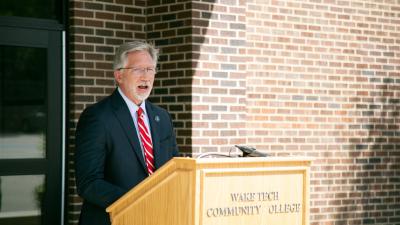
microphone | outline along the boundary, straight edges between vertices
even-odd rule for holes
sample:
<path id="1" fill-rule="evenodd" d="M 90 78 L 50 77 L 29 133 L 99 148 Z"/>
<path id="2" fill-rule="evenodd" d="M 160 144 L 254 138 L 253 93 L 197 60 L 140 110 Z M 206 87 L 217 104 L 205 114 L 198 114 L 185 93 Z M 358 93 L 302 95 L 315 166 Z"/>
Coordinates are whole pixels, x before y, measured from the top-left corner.
<path id="1" fill-rule="evenodd" d="M 254 147 L 250 146 L 239 145 L 235 145 L 235 147 L 236 147 L 243 152 L 243 157 L 267 157 L 272 155 L 265 153 L 256 150 Z"/>

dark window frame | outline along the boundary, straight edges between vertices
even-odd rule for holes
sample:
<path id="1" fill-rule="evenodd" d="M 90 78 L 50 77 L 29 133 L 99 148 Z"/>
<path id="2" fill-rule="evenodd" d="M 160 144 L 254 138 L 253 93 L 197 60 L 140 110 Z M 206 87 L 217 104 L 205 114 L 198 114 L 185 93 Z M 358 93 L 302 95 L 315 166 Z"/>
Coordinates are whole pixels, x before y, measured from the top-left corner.
<path id="1" fill-rule="evenodd" d="M 46 178 L 46 190 L 43 202 L 42 215 L 42 225 L 61 224 L 61 208 L 67 208 L 62 205 L 62 181 L 63 173 L 62 162 L 63 156 L 62 147 L 64 144 L 62 135 L 66 135 L 63 131 L 62 110 L 66 110 L 62 97 L 63 97 L 62 89 L 63 82 L 62 71 L 63 49 L 62 44 L 63 32 L 66 26 L 54 20 L 37 19 L 33 18 L 7 17 L 0 17 L 0 33 L 5 34 L 0 37 L 0 45 L 31 47 L 37 47 L 46 48 L 48 57 L 47 62 L 47 121 L 46 144 L 46 157 L 42 159 L 0 159 L 0 176 L 15 175 L 31 175 L 44 174 Z M 64 12 L 67 7 L 63 7 Z M 64 13 L 64 23 L 66 22 Z"/>

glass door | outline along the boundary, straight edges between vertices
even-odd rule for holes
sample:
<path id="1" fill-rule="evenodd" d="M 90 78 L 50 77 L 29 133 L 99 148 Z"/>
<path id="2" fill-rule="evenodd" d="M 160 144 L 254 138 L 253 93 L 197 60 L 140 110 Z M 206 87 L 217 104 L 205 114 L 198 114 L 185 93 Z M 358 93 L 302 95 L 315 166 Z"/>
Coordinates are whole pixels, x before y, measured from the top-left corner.
<path id="1" fill-rule="evenodd" d="M 58 30 L 41 29 L 7 26 L 0 24 L 0 174 L 0 225 L 47 225 L 60 224 L 62 195 L 61 191 L 62 169 L 62 74 L 62 32 Z"/>

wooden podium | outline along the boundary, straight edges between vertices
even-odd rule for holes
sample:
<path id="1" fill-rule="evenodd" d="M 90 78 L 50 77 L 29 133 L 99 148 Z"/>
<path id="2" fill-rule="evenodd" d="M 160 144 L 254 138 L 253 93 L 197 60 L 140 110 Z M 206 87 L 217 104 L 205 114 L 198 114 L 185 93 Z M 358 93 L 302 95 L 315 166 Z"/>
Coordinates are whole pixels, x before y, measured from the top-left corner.
<path id="1" fill-rule="evenodd" d="M 204 159 L 182 158 L 174 158 L 153 174 L 123 196 L 105 210 L 109 213 L 113 225 L 263 225 L 309 225 L 309 170 L 311 162 L 310 158 L 298 158 L 268 157 L 266 158 L 208 158 Z"/>

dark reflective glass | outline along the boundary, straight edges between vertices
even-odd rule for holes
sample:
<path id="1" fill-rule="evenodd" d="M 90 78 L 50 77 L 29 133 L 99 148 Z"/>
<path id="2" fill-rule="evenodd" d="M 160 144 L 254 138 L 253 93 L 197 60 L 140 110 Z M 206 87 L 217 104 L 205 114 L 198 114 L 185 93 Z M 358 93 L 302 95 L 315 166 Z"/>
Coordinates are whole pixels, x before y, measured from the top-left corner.
<path id="1" fill-rule="evenodd" d="M 0 46 L 0 159 L 23 158 L 45 158 L 46 140 L 47 114 L 47 90 L 47 49 L 41 48 L 20 47 L 8 46 Z"/>
<path id="2" fill-rule="evenodd" d="M 0 0 L 0 16 L 12 16 L 25 17 L 45 19 L 52 19 L 60 21 L 61 16 L 61 0 Z"/>

